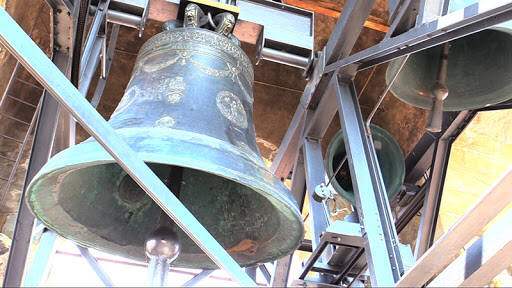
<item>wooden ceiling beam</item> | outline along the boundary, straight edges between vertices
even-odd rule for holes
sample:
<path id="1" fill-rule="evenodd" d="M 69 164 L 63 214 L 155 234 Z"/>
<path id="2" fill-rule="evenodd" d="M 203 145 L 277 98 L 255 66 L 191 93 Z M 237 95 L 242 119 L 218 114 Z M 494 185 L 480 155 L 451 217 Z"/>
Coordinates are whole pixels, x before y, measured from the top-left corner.
<path id="1" fill-rule="evenodd" d="M 316 3 L 311 1 L 303 0 L 284 0 L 283 2 L 286 4 L 305 9 L 317 13 L 335 18 L 339 18 L 341 11 L 336 10 L 320 6 Z M 385 33 L 389 30 L 389 26 L 385 24 L 384 25 L 385 21 L 379 18 L 370 15 L 366 21 L 365 20 L 364 27 L 365 27 Z"/>

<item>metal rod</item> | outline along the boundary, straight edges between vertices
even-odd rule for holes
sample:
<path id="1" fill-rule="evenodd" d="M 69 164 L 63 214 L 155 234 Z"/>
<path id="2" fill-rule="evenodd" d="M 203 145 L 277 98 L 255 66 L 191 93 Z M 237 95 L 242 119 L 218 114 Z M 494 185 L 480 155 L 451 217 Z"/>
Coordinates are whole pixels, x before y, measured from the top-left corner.
<path id="1" fill-rule="evenodd" d="M 340 274 L 336 276 L 337 277 L 333 280 L 332 284 L 337 284 L 339 285 L 347 274 L 353 267 L 364 253 L 364 249 L 365 248 L 361 247 L 356 252 L 354 256 L 351 260 L 349 264 L 345 267 L 344 268 Z"/>
<path id="2" fill-rule="evenodd" d="M 23 124 L 29 126 L 30 124 L 30 123 L 16 118 L 14 117 L 0 112 L 0 116 L 3 117 L 10 119 Z"/>
<path id="3" fill-rule="evenodd" d="M 259 266 L 258 267 L 261 273 L 265 279 L 268 284 L 270 284 L 272 276 L 269 271 L 265 265 L 266 264 L 262 264 Z"/>
<path id="4" fill-rule="evenodd" d="M 313 255 L 309 258 L 305 265 L 303 269 L 304 269 L 300 276 L 298 278 L 302 280 L 303 280 L 310 271 L 311 269 L 315 264 L 329 244 L 329 242 L 323 240 L 315 250 Z"/>
<path id="5" fill-rule="evenodd" d="M 198 274 L 193 277 L 182 285 L 182 287 L 192 287 L 199 283 L 201 281 L 208 278 L 215 270 L 203 270 Z"/>
<path id="6" fill-rule="evenodd" d="M 45 90 L 40 86 L 38 86 L 32 83 L 22 79 L 16 77 L 15 80 L 20 82 L 37 89 L 43 91 L 41 90 Z M 8 91 L 7 88 L 6 91 Z"/>
<path id="7" fill-rule="evenodd" d="M 0 155 L 0 158 L 4 159 L 11 162 L 16 162 L 16 159 L 12 159 L 4 156 L 2 155 Z"/>
<path id="8" fill-rule="evenodd" d="M 99 77 L 103 79 L 106 78 L 107 70 L 106 65 L 107 67 L 106 61 L 107 63 L 107 40 L 106 33 L 105 33 L 100 37 L 102 38 L 101 61 L 101 77 Z M 105 26 L 106 28 L 106 23 Z"/>
<path id="9" fill-rule="evenodd" d="M 329 180 L 326 184 L 326 186 L 329 186 L 331 183 L 333 179 L 334 179 L 341 169 L 341 168 L 347 159 L 347 155 L 346 154 L 340 163 L 337 167 L 335 171 Z"/>
<path id="10" fill-rule="evenodd" d="M 121 12 L 113 10 L 108 10 L 107 13 L 107 20 L 112 23 L 129 27 L 135 28 L 139 28 L 139 24 L 142 20 L 142 18 L 134 15 Z"/>
<path id="11" fill-rule="evenodd" d="M 16 142 L 21 144 L 24 142 L 21 140 L 19 140 L 9 136 L 2 134 L 0 134 L 0 137 L 2 137 Z"/>
<path id="12" fill-rule="evenodd" d="M 106 56 L 106 61 L 105 66 L 106 72 L 105 77 L 99 79 L 93 96 L 91 100 L 91 105 L 96 108 L 100 101 L 107 81 L 111 66 L 117 41 L 119 29 L 119 25 L 114 23 L 111 31 L 109 43 Z"/>
<path id="13" fill-rule="evenodd" d="M 40 100 L 39 104 L 34 112 L 34 114 L 30 123 L 28 129 L 21 146 L 17 156 L 14 162 L 8 181 L 5 186 L 0 197 L 0 203 L 3 203 L 8 192 L 11 186 L 13 181 L 18 167 L 22 158 L 24 150 L 29 139 L 31 135 L 31 131 L 32 131 L 35 125 L 42 100 Z"/>
<path id="14" fill-rule="evenodd" d="M 90 29 L 86 39 L 82 54 L 80 65 L 80 80 L 82 80 L 82 74 L 84 73 L 86 65 L 89 61 L 98 32 L 102 24 L 104 16 L 109 4 L 110 0 L 106 0 L 104 1 L 100 1 L 99 6 L 98 4 L 99 9 L 97 9 Z"/>
<path id="15" fill-rule="evenodd" d="M 271 278 L 270 285 L 272 287 L 287 287 L 290 269 L 293 258 L 293 254 L 290 255 L 277 260 L 275 263 L 274 268 L 274 272 Z"/>
<path id="16" fill-rule="evenodd" d="M 184 232 L 220 267 L 225 269 L 231 276 L 245 286 L 257 286 L 243 271 L 238 264 L 189 211 L 172 193 L 166 186 L 124 141 L 69 81 L 10 16 L 4 9 L 0 9 L 0 41 L 22 64 L 74 117 L 106 150 L 116 161 L 132 178 L 156 203 L 165 213 L 169 215 Z"/>
<path id="17" fill-rule="evenodd" d="M 95 258 L 90 252 L 89 249 L 78 245 L 76 245 L 82 256 L 83 256 L 95 273 L 103 283 L 106 287 L 113 287 L 114 285 L 111 279 L 110 278 L 101 267 L 98 262 Z"/>
<path id="18" fill-rule="evenodd" d="M 442 50 L 440 56 L 438 71 L 436 81 L 433 85 L 430 90 L 430 94 L 433 102 L 427 125 L 427 130 L 434 132 L 440 132 L 442 128 L 443 112 L 443 104 L 444 100 L 448 95 L 449 91 L 446 85 L 446 80 L 448 61 L 448 55 L 450 46 L 449 42 L 443 44 Z"/>
<path id="19" fill-rule="evenodd" d="M 300 56 L 282 51 L 277 50 L 265 47 L 263 47 L 261 53 L 261 59 L 269 60 L 278 63 L 295 67 L 302 69 L 306 69 L 309 64 L 309 58 Z"/>
<path id="20" fill-rule="evenodd" d="M 170 266 L 171 262 L 167 259 L 162 257 L 150 257 L 148 268 L 147 283 L 147 287 L 167 287 L 167 280 Z"/>
<path id="21" fill-rule="evenodd" d="M 94 38 L 94 43 L 91 49 L 90 56 L 90 60 L 84 63 L 82 62 L 83 66 L 81 66 L 82 70 L 80 75 L 79 90 L 83 97 L 86 97 L 94 74 L 99 64 L 103 41 L 103 39 L 106 37 L 98 36 Z"/>
<path id="22" fill-rule="evenodd" d="M 347 288 L 353 287 L 352 286 L 355 282 L 367 268 L 367 265 L 364 265 L 353 279 L 347 286 Z"/>
<path id="23" fill-rule="evenodd" d="M 8 97 L 13 100 L 27 105 L 33 108 L 35 108 L 38 106 L 36 105 L 35 105 L 26 101 L 19 99 L 11 95 L 7 94 L 7 98 Z"/>
<path id="24" fill-rule="evenodd" d="M 384 91 L 380 96 L 378 100 L 368 117 L 365 124 L 368 129 L 369 127 L 372 119 L 388 92 L 404 66 L 408 59 L 410 54 L 408 54 L 403 57 L 398 69 L 396 71 L 388 85 L 386 87 Z"/>
<path id="25" fill-rule="evenodd" d="M 12 86 L 16 75 L 19 68 L 19 62 L 17 62 L 9 80 L 7 86 L 1 99 L 0 100 L 0 108 L 3 107 L 4 103 L 6 100 L 7 93 L 9 92 Z M 36 23 L 33 25 L 37 24 L 37 20 Z M 33 30 L 34 26 L 32 29 Z M 18 80 L 17 78 L 16 80 Z"/>
<path id="26" fill-rule="evenodd" d="M 256 282 L 257 270 L 259 268 L 255 267 L 248 267 L 244 268 L 244 269 L 248 276 Z"/>
<path id="27" fill-rule="evenodd" d="M 323 163 L 322 150 L 320 142 L 316 140 L 305 138 L 303 142 L 304 164 L 307 177 L 306 178 L 306 182 L 308 191 L 309 209 L 311 218 L 310 223 L 311 227 L 310 230 L 313 249 L 317 249 L 321 242 L 322 234 L 329 227 L 331 220 L 329 211 L 325 204 L 325 201 L 317 202 L 313 197 L 315 187 L 325 182 L 325 172 Z M 322 260 L 327 263 L 333 253 L 333 252 L 330 246 L 322 256 Z"/>

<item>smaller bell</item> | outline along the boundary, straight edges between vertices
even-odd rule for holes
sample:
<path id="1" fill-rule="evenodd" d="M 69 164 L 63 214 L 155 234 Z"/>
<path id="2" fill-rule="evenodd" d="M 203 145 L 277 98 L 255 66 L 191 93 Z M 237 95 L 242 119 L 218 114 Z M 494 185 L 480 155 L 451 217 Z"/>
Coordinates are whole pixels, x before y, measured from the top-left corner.
<path id="1" fill-rule="evenodd" d="M 512 46 L 512 29 L 504 27 L 495 27 L 451 41 L 447 66 L 446 85 L 449 91 L 449 95 L 444 101 L 443 107 L 444 111 L 457 111 L 481 108 L 503 102 L 512 98 Z M 439 56 L 443 45 L 440 45 L 418 52 L 410 56 L 391 88 L 391 92 L 399 99 L 411 105 L 426 109 L 431 109 L 433 102 L 433 98 L 430 93 L 432 85 L 436 82 L 436 76 L 439 64 Z M 395 59 L 389 63 L 386 74 L 387 85 L 399 67 L 401 59 Z"/>
<path id="2" fill-rule="evenodd" d="M 405 164 L 403 155 L 400 146 L 390 134 L 384 129 L 372 124 L 370 128 L 379 165 L 382 175 L 389 200 L 393 199 L 399 192 L 405 177 Z M 344 161 L 346 156 L 346 151 L 343 132 L 339 131 L 332 139 L 327 149 L 326 156 L 326 171 L 329 179 L 331 179 L 334 173 L 342 162 L 344 162 L 335 177 L 331 183 L 336 192 L 342 197 L 354 205 L 356 204 L 348 163 L 348 161 Z"/>

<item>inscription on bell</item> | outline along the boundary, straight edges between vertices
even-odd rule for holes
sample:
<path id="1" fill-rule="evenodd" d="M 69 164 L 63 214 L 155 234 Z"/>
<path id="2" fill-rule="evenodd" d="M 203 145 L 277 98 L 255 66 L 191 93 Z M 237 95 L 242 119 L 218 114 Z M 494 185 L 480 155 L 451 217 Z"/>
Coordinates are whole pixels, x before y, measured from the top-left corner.
<path id="1" fill-rule="evenodd" d="M 186 87 L 186 84 L 183 78 L 179 76 L 171 79 L 169 78 L 161 79 L 160 83 L 154 87 L 158 87 L 157 92 L 162 94 L 166 101 L 170 104 L 176 104 L 181 100 L 184 95 L 184 91 Z"/>
<path id="2" fill-rule="evenodd" d="M 158 119 L 155 123 L 154 127 L 159 128 L 170 128 L 174 127 L 175 123 L 175 121 L 172 117 L 168 116 L 163 116 L 162 118 Z"/>
<path id="3" fill-rule="evenodd" d="M 244 108 L 241 101 L 237 96 L 232 93 L 228 91 L 222 91 L 217 94 L 216 101 L 217 106 L 220 110 L 221 114 L 234 124 L 239 127 L 244 129 L 248 127 L 247 116 Z"/>
<path id="4" fill-rule="evenodd" d="M 167 78 L 164 74 L 149 80 L 151 84 L 149 88 L 143 90 L 137 85 L 130 87 L 127 91 L 113 114 L 114 115 L 123 111 L 135 101 L 159 101 L 163 100 L 170 104 L 176 104 L 183 98 L 186 87 L 186 83 L 183 78 L 179 76 L 172 78 Z"/>

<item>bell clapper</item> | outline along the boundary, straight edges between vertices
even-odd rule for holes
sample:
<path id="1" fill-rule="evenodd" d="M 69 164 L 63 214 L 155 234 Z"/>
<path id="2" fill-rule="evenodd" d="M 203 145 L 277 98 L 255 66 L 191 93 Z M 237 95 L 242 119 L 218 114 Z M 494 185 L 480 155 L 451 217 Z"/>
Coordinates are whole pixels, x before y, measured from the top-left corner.
<path id="1" fill-rule="evenodd" d="M 170 266 L 170 265 L 179 255 L 181 248 L 177 231 L 177 226 L 164 211 L 162 211 L 159 220 L 158 226 L 148 237 L 145 244 L 145 251 L 146 255 L 149 259 L 148 272 L 148 278 L 147 282 L 149 287 L 165 287 Z M 171 191 L 178 197 L 182 183 L 183 167 L 171 166 L 169 178 L 166 182 Z"/>
<path id="2" fill-rule="evenodd" d="M 440 132 L 442 128 L 443 112 L 443 103 L 447 96 L 449 91 L 446 85 L 447 66 L 448 62 L 448 56 L 450 45 L 448 42 L 443 45 L 442 51 L 440 56 L 439 67 L 436 81 L 431 88 L 431 97 L 433 98 L 433 102 L 427 126 L 427 130 L 434 132 Z"/>
<path id="3" fill-rule="evenodd" d="M 148 274 L 148 279 L 147 284 L 151 287 L 165 287 L 166 285 L 170 265 L 179 255 L 181 248 L 179 241 L 175 224 L 174 227 L 164 226 L 160 226 L 154 231 L 150 235 L 146 241 L 145 246 L 145 250 L 146 254 L 149 259 Z M 162 212 L 161 219 L 168 216 Z"/>

